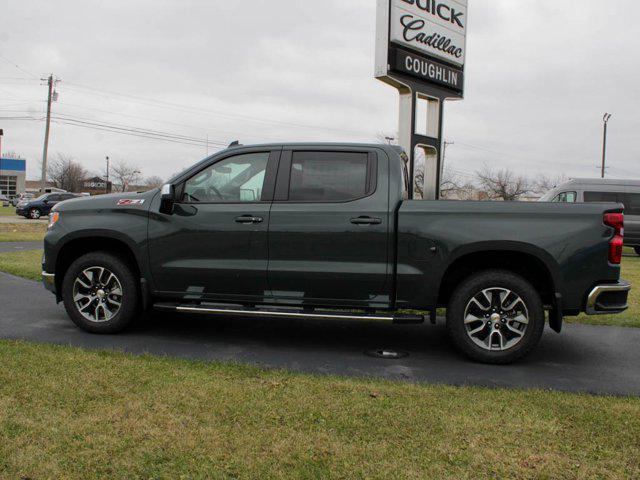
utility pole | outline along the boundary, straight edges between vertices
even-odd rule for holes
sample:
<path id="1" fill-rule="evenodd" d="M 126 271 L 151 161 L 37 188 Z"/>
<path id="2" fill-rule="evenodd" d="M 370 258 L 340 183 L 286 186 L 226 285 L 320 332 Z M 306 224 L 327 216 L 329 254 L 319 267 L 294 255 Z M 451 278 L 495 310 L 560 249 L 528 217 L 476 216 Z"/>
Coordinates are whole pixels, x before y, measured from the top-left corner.
<path id="1" fill-rule="evenodd" d="M 51 110 L 52 103 L 54 95 L 54 79 L 52 74 L 46 79 L 41 79 L 47 82 L 48 88 L 47 114 L 45 134 L 42 165 L 41 188 L 41 193 L 45 193 L 46 189 L 47 171 L 48 149 L 50 132 Z"/>
<path id="2" fill-rule="evenodd" d="M 0 160 L 2 157 L 2 141 L 3 133 L 4 135 L 3 129 L 0 129 Z"/>
<path id="3" fill-rule="evenodd" d="M 612 115 L 606 112 L 603 118 L 604 125 L 603 144 L 602 164 L 601 171 L 601 178 L 603 179 L 605 178 L 606 164 L 606 159 L 607 137 L 607 132 L 608 122 L 612 116 Z"/>
<path id="4" fill-rule="evenodd" d="M 444 143 L 443 152 L 442 163 L 444 166 L 445 157 L 446 159 L 446 151 L 448 146 L 456 144 L 453 141 L 449 142 L 445 140 Z"/>
<path id="5" fill-rule="evenodd" d="M 106 156 L 106 180 L 105 193 L 108 194 L 110 193 L 109 188 L 109 173 L 110 161 L 109 156 Z"/>

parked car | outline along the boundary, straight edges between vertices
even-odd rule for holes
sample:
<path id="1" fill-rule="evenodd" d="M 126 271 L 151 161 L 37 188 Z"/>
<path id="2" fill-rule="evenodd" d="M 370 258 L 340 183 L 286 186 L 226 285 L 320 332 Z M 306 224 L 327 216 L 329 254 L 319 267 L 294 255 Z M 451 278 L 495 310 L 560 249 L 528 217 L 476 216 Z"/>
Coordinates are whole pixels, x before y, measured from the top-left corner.
<path id="1" fill-rule="evenodd" d="M 623 229 L 623 205 L 616 203 L 562 205 L 555 203 L 409 201 L 406 155 L 399 147 L 375 145 L 296 144 L 288 145 L 234 146 L 201 162 L 171 180 L 161 189 L 72 200 L 55 206 L 44 242 L 43 279 L 45 287 L 55 294 L 77 326 L 92 333 L 113 334 L 130 326 L 142 308 L 211 315 L 302 318 L 378 319 L 404 324 L 436 320 L 437 308 L 447 307 L 447 328 L 456 348 L 476 361 L 499 364 L 512 362 L 528 354 L 540 342 L 547 310 L 550 327 L 560 333 L 564 316 L 620 313 L 626 309 L 630 285 L 620 279 Z M 429 316 L 403 313 L 409 310 L 429 312 Z"/>
<path id="2" fill-rule="evenodd" d="M 19 202 L 16 208 L 16 214 L 31 219 L 38 219 L 49 214 L 52 208 L 59 203 L 68 200 L 75 198 L 78 198 L 78 195 L 70 193 L 48 193 L 34 199 L 26 200 Z"/>
<path id="3" fill-rule="evenodd" d="M 4 206 L 2 207 L 6 207 L 10 206 L 10 200 L 7 196 L 0 194 L 0 205 Z"/>
<path id="4" fill-rule="evenodd" d="M 13 207 L 17 207 L 17 205 L 21 202 L 32 200 L 35 196 L 34 194 L 30 193 L 22 193 L 12 199 L 11 203 Z"/>
<path id="5" fill-rule="evenodd" d="M 541 201 L 548 201 L 562 203 L 607 202 L 622 203 L 625 207 L 625 226 L 624 245 L 635 249 L 636 254 L 640 255 L 640 181 L 636 180 L 592 179 L 574 179 L 555 188 L 542 197 Z"/>

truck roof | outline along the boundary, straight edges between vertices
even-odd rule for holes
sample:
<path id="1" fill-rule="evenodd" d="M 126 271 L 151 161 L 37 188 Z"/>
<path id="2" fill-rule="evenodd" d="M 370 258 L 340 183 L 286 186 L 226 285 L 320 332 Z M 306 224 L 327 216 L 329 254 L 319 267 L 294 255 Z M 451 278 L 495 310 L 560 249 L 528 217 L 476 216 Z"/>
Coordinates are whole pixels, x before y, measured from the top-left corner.
<path id="1" fill-rule="evenodd" d="M 587 178 L 574 178 L 562 185 L 604 185 L 629 186 L 634 186 L 640 187 L 640 180 L 609 179 Z"/>
<path id="2" fill-rule="evenodd" d="M 403 150 L 402 147 L 395 145 L 390 145 L 382 143 L 369 143 L 347 142 L 277 142 L 267 143 L 249 144 L 245 145 L 241 144 L 236 144 L 235 142 L 229 146 L 228 149 L 243 148 L 281 147 L 345 147 L 368 148 L 379 148 L 392 149 L 399 152 Z"/>

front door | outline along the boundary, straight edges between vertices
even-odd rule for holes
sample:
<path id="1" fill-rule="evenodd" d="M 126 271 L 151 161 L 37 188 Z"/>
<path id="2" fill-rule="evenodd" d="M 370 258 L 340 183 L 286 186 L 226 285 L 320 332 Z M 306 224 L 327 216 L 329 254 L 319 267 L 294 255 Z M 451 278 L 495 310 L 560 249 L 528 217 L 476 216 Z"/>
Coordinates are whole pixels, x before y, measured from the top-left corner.
<path id="1" fill-rule="evenodd" d="M 156 290 L 169 295 L 181 294 L 185 299 L 247 302 L 258 301 L 269 295 L 267 281 L 268 245 L 267 241 L 269 218 L 279 151 L 245 151 L 214 160 L 212 164 L 175 186 L 177 199 L 172 215 L 151 214 L 149 224 L 150 260 L 153 279 Z M 159 211 L 155 205 L 152 211 Z"/>
<path id="2" fill-rule="evenodd" d="M 270 216 L 269 251 L 269 284 L 276 301 L 284 303 L 313 306 L 320 305 L 371 307 L 385 307 L 390 301 L 390 266 L 389 238 L 388 159 L 383 151 L 353 148 L 336 150 L 315 147 L 306 149 L 284 149 L 279 168 L 275 199 Z"/>

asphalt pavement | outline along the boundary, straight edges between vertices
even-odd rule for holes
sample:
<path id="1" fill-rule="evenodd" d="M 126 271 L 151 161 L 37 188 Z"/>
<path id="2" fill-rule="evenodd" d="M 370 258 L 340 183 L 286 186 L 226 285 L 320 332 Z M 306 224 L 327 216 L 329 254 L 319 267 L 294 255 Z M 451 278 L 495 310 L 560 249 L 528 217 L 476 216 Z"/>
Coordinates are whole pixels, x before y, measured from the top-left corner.
<path id="1" fill-rule="evenodd" d="M 473 363 L 458 355 L 450 345 L 443 325 L 397 326 L 379 322 L 364 322 L 204 317 L 154 313 L 124 334 L 113 336 L 97 336 L 81 332 L 67 317 L 63 307 L 38 283 L 0 273 L 0 338 L 74 346 L 98 350 L 110 350 L 209 361 L 228 361 L 316 374 L 327 374 L 354 377 L 370 377 L 419 383 L 518 388 L 535 388 L 584 393 L 640 396 L 640 329 L 570 325 L 559 335 L 547 330 L 538 349 L 525 360 L 510 366 L 491 366 Z M 375 349 L 393 349 L 408 352 L 408 356 L 397 361 L 369 357 L 363 352 Z"/>

